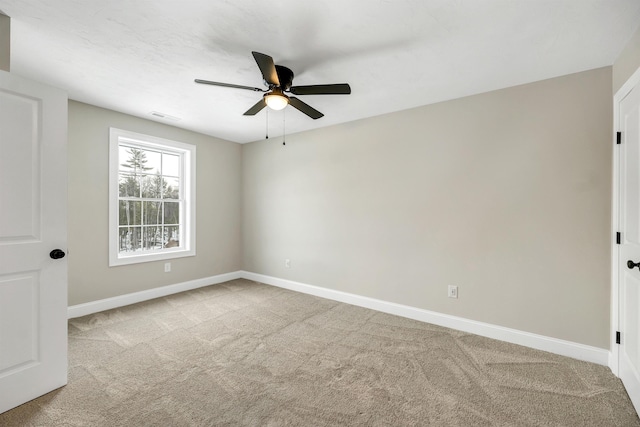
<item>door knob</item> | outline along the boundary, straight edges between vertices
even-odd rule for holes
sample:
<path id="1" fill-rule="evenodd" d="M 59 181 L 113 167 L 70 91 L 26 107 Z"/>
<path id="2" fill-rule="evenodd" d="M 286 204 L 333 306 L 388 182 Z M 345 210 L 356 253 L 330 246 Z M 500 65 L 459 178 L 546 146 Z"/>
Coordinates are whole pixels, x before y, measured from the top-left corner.
<path id="1" fill-rule="evenodd" d="M 59 259 L 64 257 L 65 256 L 65 252 L 59 249 L 55 249 L 50 252 L 50 257 L 53 259 Z"/>
<path id="2" fill-rule="evenodd" d="M 628 260 L 627 262 L 627 266 L 629 269 L 633 269 L 634 267 L 638 267 L 640 270 L 640 262 L 636 263 L 635 264 L 632 260 Z"/>

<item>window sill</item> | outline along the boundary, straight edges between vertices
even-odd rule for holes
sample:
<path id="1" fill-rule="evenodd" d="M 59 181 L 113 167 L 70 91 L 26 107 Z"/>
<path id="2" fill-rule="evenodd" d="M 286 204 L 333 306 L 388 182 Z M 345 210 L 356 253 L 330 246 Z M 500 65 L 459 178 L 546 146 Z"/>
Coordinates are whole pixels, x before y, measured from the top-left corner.
<path id="1" fill-rule="evenodd" d="M 179 250 L 175 251 L 170 251 L 159 253 L 138 254 L 127 256 L 120 256 L 114 259 L 110 258 L 109 263 L 109 267 L 114 267 L 135 264 L 172 259 L 194 256 L 196 255 L 195 250 Z"/>

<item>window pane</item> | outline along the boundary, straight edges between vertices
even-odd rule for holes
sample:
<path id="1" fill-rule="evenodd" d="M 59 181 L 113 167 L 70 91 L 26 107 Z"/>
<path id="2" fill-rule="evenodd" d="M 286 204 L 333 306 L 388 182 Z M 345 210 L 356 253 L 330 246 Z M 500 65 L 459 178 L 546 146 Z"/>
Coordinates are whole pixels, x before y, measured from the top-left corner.
<path id="1" fill-rule="evenodd" d="M 151 225 L 162 224 L 162 202 L 143 202 L 144 212 L 143 225 Z"/>
<path id="2" fill-rule="evenodd" d="M 179 226 L 165 226 L 163 235 L 164 247 L 165 248 L 179 247 L 180 245 Z"/>
<path id="3" fill-rule="evenodd" d="M 180 224 L 179 217 L 179 208 L 180 202 L 164 202 L 164 224 L 167 225 Z"/>
<path id="4" fill-rule="evenodd" d="M 160 169 L 160 162 L 161 156 L 158 152 L 126 146 L 119 146 L 120 163 L 119 167 L 121 171 L 131 173 L 136 175 L 148 172 L 155 172 L 159 173 Z"/>
<path id="5" fill-rule="evenodd" d="M 163 165 L 162 174 L 166 176 L 178 177 L 179 173 L 180 157 L 177 155 L 163 153 Z"/>
<path id="6" fill-rule="evenodd" d="M 177 178 L 169 178 L 165 177 L 164 179 L 166 184 L 164 198 L 173 199 L 179 199 L 180 195 L 179 188 L 180 190 L 179 179 Z"/>
<path id="7" fill-rule="evenodd" d="M 141 202 L 135 201 L 119 201 L 119 226 L 137 225 L 141 225 L 141 219 L 142 209 Z"/>
<path id="8" fill-rule="evenodd" d="M 144 250 L 155 250 L 162 249 L 162 226 L 150 226 L 148 227 L 143 227 L 143 234 L 142 239 L 143 241 L 142 246 Z"/>
<path id="9" fill-rule="evenodd" d="M 121 145 L 118 147 L 119 165 L 119 170 L 122 171 L 122 170 L 131 171 L 128 167 L 124 165 L 126 161 L 130 156 L 129 149 L 130 151 L 131 147 Z"/>
<path id="10" fill-rule="evenodd" d="M 153 173 L 160 174 L 161 172 L 161 153 L 154 151 L 149 151 L 145 150 L 147 161 L 148 159 L 146 166 L 149 167 L 149 171 Z"/>
<path id="11" fill-rule="evenodd" d="M 161 176 L 157 175 L 142 175 L 142 198 L 156 198 L 161 199 L 163 190 L 166 186 L 166 184 Z"/>
<path id="12" fill-rule="evenodd" d="M 119 176 L 119 197 L 139 197 L 139 179 L 133 175 L 120 173 Z"/>
<path id="13" fill-rule="evenodd" d="M 141 247 L 141 227 L 121 227 L 119 230 L 119 252 L 132 252 L 139 251 Z"/>

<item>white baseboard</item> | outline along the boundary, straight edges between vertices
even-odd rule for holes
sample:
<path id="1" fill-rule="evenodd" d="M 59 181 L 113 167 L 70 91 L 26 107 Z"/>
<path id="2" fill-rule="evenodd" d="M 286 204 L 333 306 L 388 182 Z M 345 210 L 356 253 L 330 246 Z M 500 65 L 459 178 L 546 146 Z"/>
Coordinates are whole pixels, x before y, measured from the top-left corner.
<path id="1" fill-rule="evenodd" d="M 238 271 L 209 277 L 151 289 L 95 301 L 71 306 L 68 307 L 68 318 L 75 318 L 98 312 L 120 307 L 165 296 L 181 292 L 195 289 L 232 280 L 237 279 L 242 277 L 242 272 Z"/>
<path id="2" fill-rule="evenodd" d="M 610 363 L 610 354 L 608 350 L 591 346 L 499 326 L 413 307 L 320 287 L 245 271 L 241 271 L 239 275 L 243 278 L 299 292 L 367 308 L 416 320 L 475 334 L 561 355 L 606 366 Z"/>
<path id="3" fill-rule="evenodd" d="M 238 271 L 124 295 L 68 307 L 68 318 L 74 318 L 177 293 L 241 278 L 255 281 L 295 291 L 408 318 L 520 345 L 606 366 L 611 366 L 611 354 L 608 350 L 504 327 L 385 301 L 349 293 L 245 271 Z"/>

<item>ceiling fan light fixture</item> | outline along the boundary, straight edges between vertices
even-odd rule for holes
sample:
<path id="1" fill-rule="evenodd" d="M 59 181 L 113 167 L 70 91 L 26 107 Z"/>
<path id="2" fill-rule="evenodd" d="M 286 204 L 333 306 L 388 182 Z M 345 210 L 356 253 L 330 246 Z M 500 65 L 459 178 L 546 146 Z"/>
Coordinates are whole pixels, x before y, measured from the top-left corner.
<path id="1" fill-rule="evenodd" d="M 281 110 L 285 108 L 289 103 L 289 98 L 281 92 L 272 92 L 264 96 L 265 101 L 268 107 L 274 110 Z"/>

